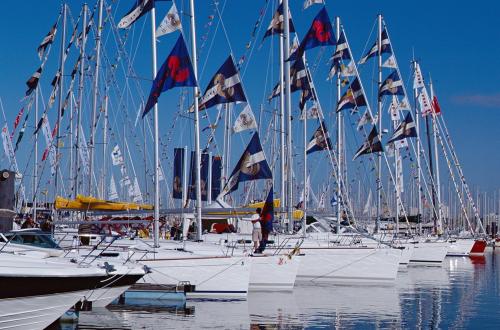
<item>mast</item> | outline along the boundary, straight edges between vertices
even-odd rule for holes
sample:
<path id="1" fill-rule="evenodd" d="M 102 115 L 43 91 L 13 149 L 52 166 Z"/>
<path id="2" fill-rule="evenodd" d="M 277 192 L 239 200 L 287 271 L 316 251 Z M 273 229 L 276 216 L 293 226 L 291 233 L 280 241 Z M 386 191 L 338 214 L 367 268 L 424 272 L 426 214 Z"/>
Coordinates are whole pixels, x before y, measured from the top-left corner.
<path id="1" fill-rule="evenodd" d="M 226 169 L 228 160 L 228 151 L 229 149 L 227 144 L 228 140 L 229 128 L 229 122 L 228 103 L 224 104 L 224 127 L 223 148 L 222 166 L 221 181 L 221 188 L 222 190 L 225 185 L 227 180 L 228 170 Z"/>
<path id="2" fill-rule="evenodd" d="M 33 214 L 32 218 L 36 223 L 37 219 L 37 192 L 38 170 L 38 134 L 35 134 L 34 137 L 35 141 L 34 148 L 34 161 L 33 159 L 34 164 L 33 171 L 33 185 L 32 189 L 33 193 L 33 208 L 32 206 Z M 35 126 L 38 122 L 39 102 L 39 96 L 38 85 L 35 90 Z"/>
<path id="3" fill-rule="evenodd" d="M 340 226 L 342 207 L 340 201 L 341 183 L 342 170 L 341 161 L 341 155 L 342 141 L 341 143 L 342 135 L 342 112 L 338 110 L 337 115 L 337 155 L 338 153 L 337 162 L 337 216 L 336 233 L 338 234 L 340 231 Z M 337 105 L 340 100 L 341 96 L 340 74 L 340 70 L 338 70 L 336 79 L 337 95 Z M 337 16 L 335 20 L 336 22 L 336 34 L 338 38 L 340 35 L 340 17 Z"/>
<path id="4" fill-rule="evenodd" d="M 107 92 L 106 90 L 106 94 L 104 97 L 104 110 L 103 133 L 103 145 L 102 150 L 103 160 L 101 174 L 101 197 L 102 199 L 106 199 L 106 186 L 107 188 L 106 181 L 107 153 L 107 141 L 108 119 L 108 97 Z"/>
<path id="5" fill-rule="evenodd" d="M 286 137 L 285 130 L 285 109 L 284 86 L 284 66 L 285 62 L 284 53 L 284 35 L 280 33 L 279 40 L 279 46 L 280 68 L 280 114 L 280 157 L 280 207 L 283 209 L 286 199 L 285 171 L 285 163 L 286 159 L 285 150 Z M 284 223 L 285 216 L 281 212 L 281 227 L 284 228 L 285 221 Z"/>
<path id="6" fill-rule="evenodd" d="M 193 86 L 194 98 L 194 108 L 195 140 L 196 176 L 196 203 L 195 210 L 196 208 L 197 231 L 197 239 L 201 240 L 202 236 L 201 201 L 200 172 L 200 141 L 199 118 L 198 107 L 199 109 L 198 101 L 199 91 L 197 86 Z M 196 39 L 195 13 L 194 0 L 190 0 L 190 10 L 191 32 L 192 49 L 193 67 L 194 75 L 197 82 L 198 80 Z"/>
<path id="7" fill-rule="evenodd" d="M 378 101 L 377 105 L 378 113 L 378 128 L 379 140 L 382 141 L 382 101 L 379 93 L 382 83 L 382 16 L 380 13 L 378 16 L 378 82 L 378 86 L 377 95 Z M 381 211 L 382 189 L 382 151 L 377 154 L 378 159 L 377 172 L 377 202 L 376 207 L 377 211 L 377 215 L 374 233 L 378 233 L 380 227 Z"/>
<path id="8" fill-rule="evenodd" d="M 287 162 L 288 166 L 287 171 L 287 181 L 288 185 L 287 190 L 287 201 L 286 205 L 287 209 L 288 225 L 288 232 L 293 232 L 293 212 L 292 208 L 293 200 L 293 186 L 292 179 L 293 181 L 292 170 L 292 144 L 291 101 L 290 71 L 290 61 L 286 61 L 289 57 L 290 38 L 289 15 L 289 4 L 288 0 L 283 0 L 284 29 L 283 42 L 283 46 L 284 50 L 283 55 L 285 60 L 284 65 L 285 99 L 285 103 L 287 126 Z"/>
<path id="9" fill-rule="evenodd" d="M 436 189 L 435 185 L 435 181 L 433 165 L 432 144 L 430 135 L 429 118 L 429 113 L 425 118 L 426 130 L 428 149 L 429 163 L 429 167 L 431 179 L 431 188 L 433 211 L 433 218 L 434 234 L 438 234 L 437 218 L 436 207 L 436 198 L 435 193 Z"/>
<path id="10" fill-rule="evenodd" d="M 304 144 L 303 153 L 303 163 L 304 161 L 303 168 L 304 186 L 303 207 L 302 233 L 304 237 L 306 236 L 307 214 L 307 209 L 308 189 L 309 189 L 307 177 L 307 109 L 304 105 L 303 114 L 304 115 L 303 122 L 303 146 Z"/>
<path id="11" fill-rule="evenodd" d="M 418 212 L 417 216 L 418 220 L 419 233 L 422 234 L 422 216 L 423 212 L 422 205 L 422 200 L 421 177 L 421 152 L 420 129 L 420 124 L 419 126 L 420 118 L 420 113 L 417 106 L 418 100 L 418 91 L 414 88 L 415 117 L 415 122 L 417 135 L 416 140 L 417 138 L 417 157 L 416 155 L 417 161 L 417 198 Z M 413 66 L 414 72 L 416 71 L 417 61 L 413 60 Z"/>
<path id="12" fill-rule="evenodd" d="M 79 170 L 80 158 L 79 152 L 80 144 L 80 133 L 81 117 L 83 98 L 84 79 L 85 57 L 85 48 L 87 36 L 86 34 L 87 18 L 87 4 L 83 4 L 83 21 L 82 38 L 82 42 L 80 50 L 80 59 L 79 78 L 78 99 L 77 112 L 76 135 L 76 139 L 75 146 L 76 154 L 74 168 L 75 166 L 74 175 L 75 175 L 74 182 L 74 194 L 75 198 L 79 191 L 79 178 L 80 168 Z"/>
<path id="13" fill-rule="evenodd" d="M 399 159 L 400 155 L 398 146 L 394 143 L 394 153 L 395 175 L 395 180 L 394 184 L 395 192 L 395 218 L 396 238 L 399 234 L 399 205 L 400 197 L 399 176 L 399 166 L 403 164 L 399 164 Z M 398 125 L 396 120 L 395 122 L 394 120 L 393 127 L 395 129 L 396 129 Z"/>
<path id="14" fill-rule="evenodd" d="M 59 141 L 60 137 L 59 130 L 60 132 L 59 126 L 62 112 L 63 104 L 63 81 L 64 73 L 65 51 L 66 28 L 67 12 L 67 8 L 65 3 L 63 3 L 63 23 L 61 43 L 59 74 L 60 74 L 58 84 L 59 82 L 58 108 L 58 115 L 56 123 L 56 135 L 55 152 L 56 156 L 55 165 L 55 173 L 54 188 L 55 196 L 57 196 L 58 184 L 59 160 Z"/>
<path id="15" fill-rule="evenodd" d="M 158 115 L 158 103 L 155 103 L 153 108 L 154 134 L 154 202 L 154 221 L 153 226 L 154 246 L 155 248 L 159 247 L 159 213 L 160 201 L 159 178 L 159 138 Z M 156 27 L 155 6 L 154 2 L 151 11 L 151 36 L 152 58 L 152 75 L 154 81 L 157 73 L 157 60 L 156 37 Z"/>
<path id="16" fill-rule="evenodd" d="M 103 1 L 104 0 L 99 0 L 99 10 L 97 30 L 96 41 L 96 59 L 94 75 L 93 88 L 93 103 L 92 112 L 90 133 L 89 144 L 89 186 L 88 192 L 91 197 L 93 191 L 92 186 L 92 181 L 94 166 L 94 156 L 95 142 L 94 144 L 97 107 L 98 92 L 98 88 L 100 65 L 101 38 L 102 32 Z"/>
<path id="17" fill-rule="evenodd" d="M 436 176 L 437 198 L 437 202 L 434 206 L 436 211 L 438 227 L 442 229 L 442 220 L 441 197 L 441 191 L 440 176 L 439 163 L 438 140 L 437 115 L 434 108 L 432 113 L 433 121 L 433 130 L 434 146 L 435 164 Z M 430 94 L 431 102 L 433 102 L 434 97 L 434 93 L 432 79 L 431 77 L 430 82 Z"/>

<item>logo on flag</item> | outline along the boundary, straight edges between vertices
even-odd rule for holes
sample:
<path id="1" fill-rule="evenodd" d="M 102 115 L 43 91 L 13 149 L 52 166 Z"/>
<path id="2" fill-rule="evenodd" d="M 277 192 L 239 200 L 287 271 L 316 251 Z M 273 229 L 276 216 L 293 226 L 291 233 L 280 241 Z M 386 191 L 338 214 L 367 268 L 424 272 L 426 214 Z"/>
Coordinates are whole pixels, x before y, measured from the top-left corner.
<path id="1" fill-rule="evenodd" d="M 404 95 L 403 83 L 399 76 L 397 71 L 393 71 L 385 80 L 380 87 L 379 96 L 388 95 Z"/>
<path id="2" fill-rule="evenodd" d="M 271 35 L 283 33 L 284 31 L 284 24 L 283 5 L 284 4 L 280 3 L 264 35 L 263 39 Z M 289 32 L 291 33 L 295 32 L 295 30 L 292 19 L 290 13 L 289 14 Z"/>
<path id="3" fill-rule="evenodd" d="M 306 150 L 306 154 L 309 154 L 316 151 L 328 150 L 332 150 L 332 145 L 329 137 L 325 123 L 321 122 L 319 127 L 314 133 L 311 139 L 310 140 Z"/>
<path id="4" fill-rule="evenodd" d="M 157 38 L 163 35 L 182 29 L 182 27 L 180 19 L 175 3 L 173 3 L 172 6 L 158 27 L 155 33 Z"/>
<path id="5" fill-rule="evenodd" d="M 345 93 L 340 99 L 337 105 L 336 112 L 346 109 L 356 109 L 361 106 L 366 106 L 367 104 L 360 82 L 356 77 L 352 82 L 350 86 Z"/>
<path id="6" fill-rule="evenodd" d="M 408 112 L 406 116 L 404 121 L 397 127 L 392 136 L 388 141 L 387 143 L 390 143 L 396 141 L 401 140 L 408 137 L 416 137 L 417 135 L 416 127 L 415 122 L 414 122 L 410 112 Z"/>
<path id="7" fill-rule="evenodd" d="M 383 150 L 382 144 L 380 140 L 376 126 L 373 126 L 373 127 L 368 137 L 361 147 L 359 148 L 354 156 L 353 160 L 354 160 L 360 156 L 366 154 L 378 152 L 382 152 Z"/>

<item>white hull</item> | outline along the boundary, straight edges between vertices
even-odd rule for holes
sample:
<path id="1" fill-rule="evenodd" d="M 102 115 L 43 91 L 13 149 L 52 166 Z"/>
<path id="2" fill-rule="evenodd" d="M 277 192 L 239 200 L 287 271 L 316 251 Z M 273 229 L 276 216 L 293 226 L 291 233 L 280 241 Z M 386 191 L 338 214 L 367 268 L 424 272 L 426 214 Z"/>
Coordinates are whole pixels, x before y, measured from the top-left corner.
<path id="1" fill-rule="evenodd" d="M 400 261 L 400 266 L 405 267 L 409 265 L 410 263 L 411 256 L 413 255 L 414 246 L 410 245 L 406 245 L 402 251 L 402 255 Z"/>
<path id="2" fill-rule="evenodd" d="M 92 308 L 101 308 L 105 307 L 111 303 L 127 290 L 131 286 L 121 286 L 108 288 L 96 289 L 91 292 L 86 299 L 92 302 Z"/>
<path id="3" fill-rule="evenodd" d="M 447 256 L 469 256 L 473 247 L 475 243 L 475 239 L 458 239 L 455 241 L 450 243 L 449 250 L 448 248 Z"/>
<path id="4" fill-rule="evenodd" d="M 290 258 L 288 256 L 280 255 L 273 255 L 269 256 L 256 256 L 252 257 L 252 261 L 249 291 L 289 291 L 293 290 L 297 275 L 300 267 L 301 257 L 297 256 Z"/>
<path id="5" fill-rule="evenodd" d="M 419 242 L 414 244 L 412 243 L 406 243 L 414 246 L 413 254 L 410 259 L 410 265 L 440 266 L 441 266 L 446 256 L 450 244 L 446 242 Z"/>
<path id="6" fill-rule="evenodd" d="M 80 291 L 47 295 L 5 299 L 0 299 L 0 329 L 32 330 L 45 328 L 55 321 L 84 296 L 88 293 L 88 290 Z"/>

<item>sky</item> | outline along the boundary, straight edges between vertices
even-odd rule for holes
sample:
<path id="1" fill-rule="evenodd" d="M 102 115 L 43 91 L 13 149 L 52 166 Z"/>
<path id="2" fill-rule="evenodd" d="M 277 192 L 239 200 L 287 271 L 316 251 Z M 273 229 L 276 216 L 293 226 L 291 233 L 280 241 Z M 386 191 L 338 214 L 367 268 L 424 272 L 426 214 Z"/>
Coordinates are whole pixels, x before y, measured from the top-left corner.
<path id="1" fill-rule="evenodd" d="M 458 155 L 469 183 L 482 189 L 490 191 L 500 188 L 500 154 L 495 150 L 500 141 L 500 80 L 500 47 L 497 42 L 500 38 L 500 29 L 496 23 L 500 4 L 492 1 L 478 0 L 473 6 L 455 2 L 422 0 L 418 2 L 379 0 L 339 1 L 325 0 L 330 17 L 340 16 L 355 57 L 359 59 L 374 41 L 376 16 L 380 13 L 384 16 L 404 80 L 410 89 L 410 60 L 418 59 L 427 80 L 430 75 Z M 260 42 L 276 5 L 274 0 L 218 0 L 222 21 L 214 37 L 214 28 L 219 22 L 217 14 L 212 26 L 207 25 L 210 15 L 216 14 L 212 0 L 197 0 L 196 5 L 200 87 L 204 89 L 212 75 L 232 51 L 236 60 L 246 53 L 247 60 L 241 71 L 245 91 L 254 111 L 258 114 L 262 103 L 266 111 L 276 107 L 264 100 L 278 79 L 277 38 Z M 28 0 L 20 2 L 4 2 L 0 21 L 3 43 L 0 54 L 0 94 L 9 128 L 22 105 L 20 101 L 26 89 L 25 82 L 39 65 L 36 48 L 57 17 L 61 2 Z M 131 58 L 137 79 L 131 79 L 130 85 L 138 83 L 146 97 L 150 89 L 151 69 L 150 27 L 149 17 L 142 17 L 130 31 L 126 46 Z M 170 90 L 160 97 L 160 133 L 170 147 L 192 145 L 192 121 L 176 114 L 180 90 Z M 134 126 L 121 126 L 118 117 L 125 116 L 133 122 L 140 103 L 140 93 L 130 86 L 125 98 L 126 108 L 117 101 L 111 105 L 110 122 L 115 135 L 129 134 L 132 153 L 140 151 L 141 131 L 134 136 Z M 335 89 L 326 79 L 328 67 L 326 62 L 335 47 L 315 49 L 308 52 L 308 61 L 317 65 L 314 76 L 323 109 L 331 119 L 335 100 Z M 320 6 L 316 5 L 306 10 L 302 9 L 303 0 L 290 0 L 290 7 L 297 32 L 303 37 Z M 50 83 L 57 67 L 60 37 L 59 31 L 42 80 L 45 99 L 50 92 Z M 167 56 L 178 35 L 174 33 L 160 38 L 158 42 L 158 68 Z M 107 0 L 116 23 L 132 6 L 132 0 Z M 21 168 L 26 166 L 32 147 L 33 138 L 29 136 L 23 143 L 17 157 Z M 107 29 L 103 37 L 106 56 L 112 59 L 116 57 L 116 46 L 112 33 Z M 360 69 L 364 85 L 369 86 L 376 79 L 373 60 Z M 264 14 L 261 25 L 250 53 L 245 48 L 262 9 Z M 70 0 L 68 4 L 71 12 L 70 19 L 77 20 L 82 1 Z M 170 8 L 170 2 L 157 3 L 157 24 Z M 242 146 L 249 140 L 250 133 L 243 133 L 234 137 L 233 147 Z M 73 49 L 66 66 L 66 72 L 70 71 L 77 54 Z M 83 105 L 90 113 L 91 95 L 88 87 Z M 188 0 L 177 0 L 177 8 L 188 11 Z M 189 43 L 188 17 L 183 13 L 182 18 Z M 210 120 L 215 120 L 217 109 L 207 111 Z M 356 140 L 347 146 L 352 153 L 357 147 Z M 307 131 L 312 132 L 318 124 L 310 122 Z M 234 150 L 233 165 L 239 156 L 240 150 Z M 83 124 L 89 126 L 88 115 L 84 115 Z M 118 84 L 122 83 L 127 75 L 123 71 Z M 222 148 L 221 133 L 218 133 L 218 146 Z M 372 100 L 372 87 L 368 87 L 368 97 Z M 188 95 L 185 103 L 190 104 L 192 96 Z M 88 51 L 93 48 L 93 41 L 89 41 Z M 271 118 L 264 115 L 263 125 Z M 165 147 L 164 153 L 170 154 L 172 150 Z M 202 48 L 204 35 L 209 37 Z M 51 117 L 55 112 L 54 108 L 48 111 Z M 89 1 L 89 7 L 94 7 L 94 1 Z M 202 134 L 202 143 L 208 138 Z M 2 155 L 3 165 L 7 159 Z M 90 87 L 90 79 L 85 83 Z M 152 161 L 152 151 L 148 157 Z M 163 166 L 168 169 L 168 161 Z"/>

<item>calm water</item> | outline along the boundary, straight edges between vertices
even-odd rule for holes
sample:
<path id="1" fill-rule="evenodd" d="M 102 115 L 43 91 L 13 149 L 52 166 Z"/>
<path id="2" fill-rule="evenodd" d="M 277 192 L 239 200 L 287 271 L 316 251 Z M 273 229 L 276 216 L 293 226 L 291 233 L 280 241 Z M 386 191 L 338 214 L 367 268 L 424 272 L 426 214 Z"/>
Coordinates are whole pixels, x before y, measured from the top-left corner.
<path id="1" fill-rule="evenodd" d="M 188 301 L 185 306 L 157 309 L 112 307 L 81 314 L 78 326 L 69 326 L 70 329 L 262 329 L 397 329 L 402 328 L 409 329 L 420 328 L 459 329 L 463 328 L 500 329 L 500 249 L 495 252 L 487 252 L 484 258 L 446 258 L 444 267 L 413 267 L 400 271 L 397 282 L 392 286 L 299 286 L 291 293 L 251 293 L 247 301 Z"/>

